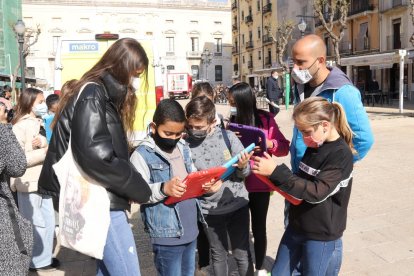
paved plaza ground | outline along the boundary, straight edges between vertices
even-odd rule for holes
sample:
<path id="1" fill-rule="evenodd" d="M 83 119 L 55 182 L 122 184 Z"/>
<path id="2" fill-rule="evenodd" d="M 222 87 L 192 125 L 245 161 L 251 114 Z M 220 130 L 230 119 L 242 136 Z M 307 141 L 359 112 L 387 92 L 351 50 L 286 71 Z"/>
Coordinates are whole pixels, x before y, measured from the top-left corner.
<path id="1" fill-rule="evenodd" d="M 375 144 L 366 158 L 355 165 L 353 187 L 349 207 L 347 228 L 344 234 L 344 256 L 340 275 L 414 275 L 414 116 L 414 106 L 406 106 L 405 115 L 399 115 L 396 106 L 389 107 L 366 107 L 370 117 L 375 139 Z M 268 219 L 268 244 L 266 266 L 270 269 L 276 253 L 283 230 L 283 208 L 284 204 L 280 195 L 276 194 L 271 197 Z M 61 248 L 57 255 L 62 264 L 61 269 L 53 272 L 38 274 L 43 275 L 87 276 L 95 274 L 95 262 L 90 258 L 65 249 Z M 138 206 L 134 205 L 131 222 L 136 239 L 140 260 L 142 276 L 155 275 L 151 253 L 151 249 L 147 236 L 143 233 L 138 211 Z M 279 113 L 276 118 L 282 131 L 289 140 L 292 133 L 291 108 Z M 224 114 L 228 111 L 228 106 L 218 105 L 218 111 Z M 281 162 L 289 163 L 289 157 L 277 159 Z M 180 103 L 185 104 L 185 100 Z"/>

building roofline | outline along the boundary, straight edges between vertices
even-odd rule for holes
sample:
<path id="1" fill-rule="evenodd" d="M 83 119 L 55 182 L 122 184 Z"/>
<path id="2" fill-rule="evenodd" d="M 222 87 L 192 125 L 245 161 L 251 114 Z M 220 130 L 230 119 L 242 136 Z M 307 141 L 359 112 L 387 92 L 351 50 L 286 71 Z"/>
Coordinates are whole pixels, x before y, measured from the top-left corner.
<path id="1" fill-rule="evenodd" d="M 129 8 L 133 7 L 142 8 L 152 8 L 175 9 L 198 10 L 221 11 L 231 11 L 231 5 L 218 5 L 218 3 L 205 3 L 203 6 L 203 2 L 195 1 L 189 1 L 185 4 L 177 3 L 141 3 L 126 1 L 112 1 L 104 2 L 89 0 L 63 0 L 59 1 L 41 0 L 23 0 L 22 3 L 24 5 L 37 5 L 42 6 L 46 5 L 51 6 L 77 6 L 100 7 L 104 8 L 107 7 L 122 7 Z"/>

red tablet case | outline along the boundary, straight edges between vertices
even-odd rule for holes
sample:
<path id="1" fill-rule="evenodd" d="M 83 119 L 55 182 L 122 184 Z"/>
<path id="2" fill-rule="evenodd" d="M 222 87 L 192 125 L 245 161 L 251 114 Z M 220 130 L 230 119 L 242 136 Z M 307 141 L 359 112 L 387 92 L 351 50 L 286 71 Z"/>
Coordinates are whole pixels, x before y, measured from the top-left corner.
<path id="1" fill-rule="evenodd" d="M 256 174 L 255 174 L 259 179 L 267 185 L 274 191 L 278 192 L 280 194 L 293 205 L 298 205 L 304 200 L 296 198 L 289 194 L 283 191 L 276 186 L 266 177 L 262 175 Z"/>
<path id="2" fill-rule="evenodd" d="M 202 185 L 209 182 L 213 179 L 219 180 L 222 174 L 226 171 L 226 167 L 214 167 L 207 170 L 199 171 L 191 173 L 183 180 L 183 183 L 187 185 L 187 189 L 183 196 L 178 198 L 176 197 L 168 197 L 164 202 L 167 206 L 184 200 L 201 196 L 205 193 L 204 188 L 203 190 Z"/>

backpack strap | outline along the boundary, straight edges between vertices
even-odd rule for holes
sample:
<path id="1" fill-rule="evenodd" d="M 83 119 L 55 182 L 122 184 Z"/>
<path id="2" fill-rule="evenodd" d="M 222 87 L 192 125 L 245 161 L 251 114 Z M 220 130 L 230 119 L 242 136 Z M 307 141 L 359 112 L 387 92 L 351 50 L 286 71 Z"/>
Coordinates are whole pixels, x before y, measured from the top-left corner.
<path id="1" fill-rule="evenodd" d="M 220 128 L 223 136 L 224 141 L 231 155 L 232 151 L 231 150 L 231 145 L 230 140 L 227 133 L 226 129 L 222 128 Z"/>
<path id="2" fill-rule="evenodd" d="M 225 129 L 224 120 L 224 118 L 222 114 L 218 114 L 218 116 L 220 120 L 220 127 L 221 129 Z"/>

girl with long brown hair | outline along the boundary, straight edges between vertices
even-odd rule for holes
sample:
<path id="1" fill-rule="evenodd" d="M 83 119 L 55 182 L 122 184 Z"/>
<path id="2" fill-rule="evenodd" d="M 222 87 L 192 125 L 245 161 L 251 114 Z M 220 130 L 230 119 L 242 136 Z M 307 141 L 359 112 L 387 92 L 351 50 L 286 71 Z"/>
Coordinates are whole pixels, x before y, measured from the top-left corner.
<path id="1" fill-rule="evenodd" d="M 53 269 L 59 265 L 58 261 L 52 258 L 53 250 L 53 241 L 55 221 L 52 198 L 48 195 L 43 195 L 38 193 L 38 180 L 46 154 L 47 148 L 47 143 L 44 131 L 42 117 L 47 114 L 47 109 L 42 91 L 34 88 L 26 88 L 20 95 L 18 100 L 16 114 L 12 122 L 13 126 L 13 130 L 20 145 L 25 152 L 28 168 L 23 176 L 12 179 L 11 184 L 12 190 L 17 192 L 18 206 L 21 214 L 33 224 L 33 248 L 30 266 L 31 270 L 48 270 Z"/>
<path id="2" fill-rule="evenodd" d="M 149 61 L 144 49 L 141 44 L 134 39 L 124 38 L 115 42 L 105 53 L 100 60 L 75 83 L 71 84 L 66 90 L 62 97 L 56 114 L 52 137 L 40 180 L 39 192 L 58 197 L 60 188 L 52 167 L 65 153 L 70 137 L 73 157 L 83 172 L 107 189 L 110 202 L 110 214 L 111 220 L 104 252 L 103 260 L 98 260 L 97 275 L 140 275 L 136 247 L 125 211 L 130 209 L 130 202 L 147 202 L 151 193 L 148 185 L 129 161 L 129 151 L 127 138 L 132 132 L 137 101 L 134 86 L 136 78 L 142 78 L 146 81 Z M 85 84 L 83 91 L 77 100 L 79 92 Z"/>
<path id="3" fill-rule="evenodd" d="M 340 104 L 335 102 L 331 103 L 327 99 L 320 97 L 310 97 L 297 105 L 294 110 L 293 117 L 296 126 L 301 133 L 307 148 L 299 166 L 299 172 L 294 174 L 285 164 L 277 165 L 275 160 L 266 154 L 264 158 L 256 157 L 252 172 L 269 177 L 271 182 L 285 192 L 304 201 L 298 205 L 291 205 L 289 209 L 289 223 L 281 240 L 274 265 L 272 271 L 272 275 L 291 275 L 295 269 L 299 267 L 301 275 L 338 275 L 342 260 L 342 236 L 346 226 L 347 210 L 352 186 L 353 156 L 354 151 L 352 141 L 353 134 L 348 124 L 344 110 Z"/>

